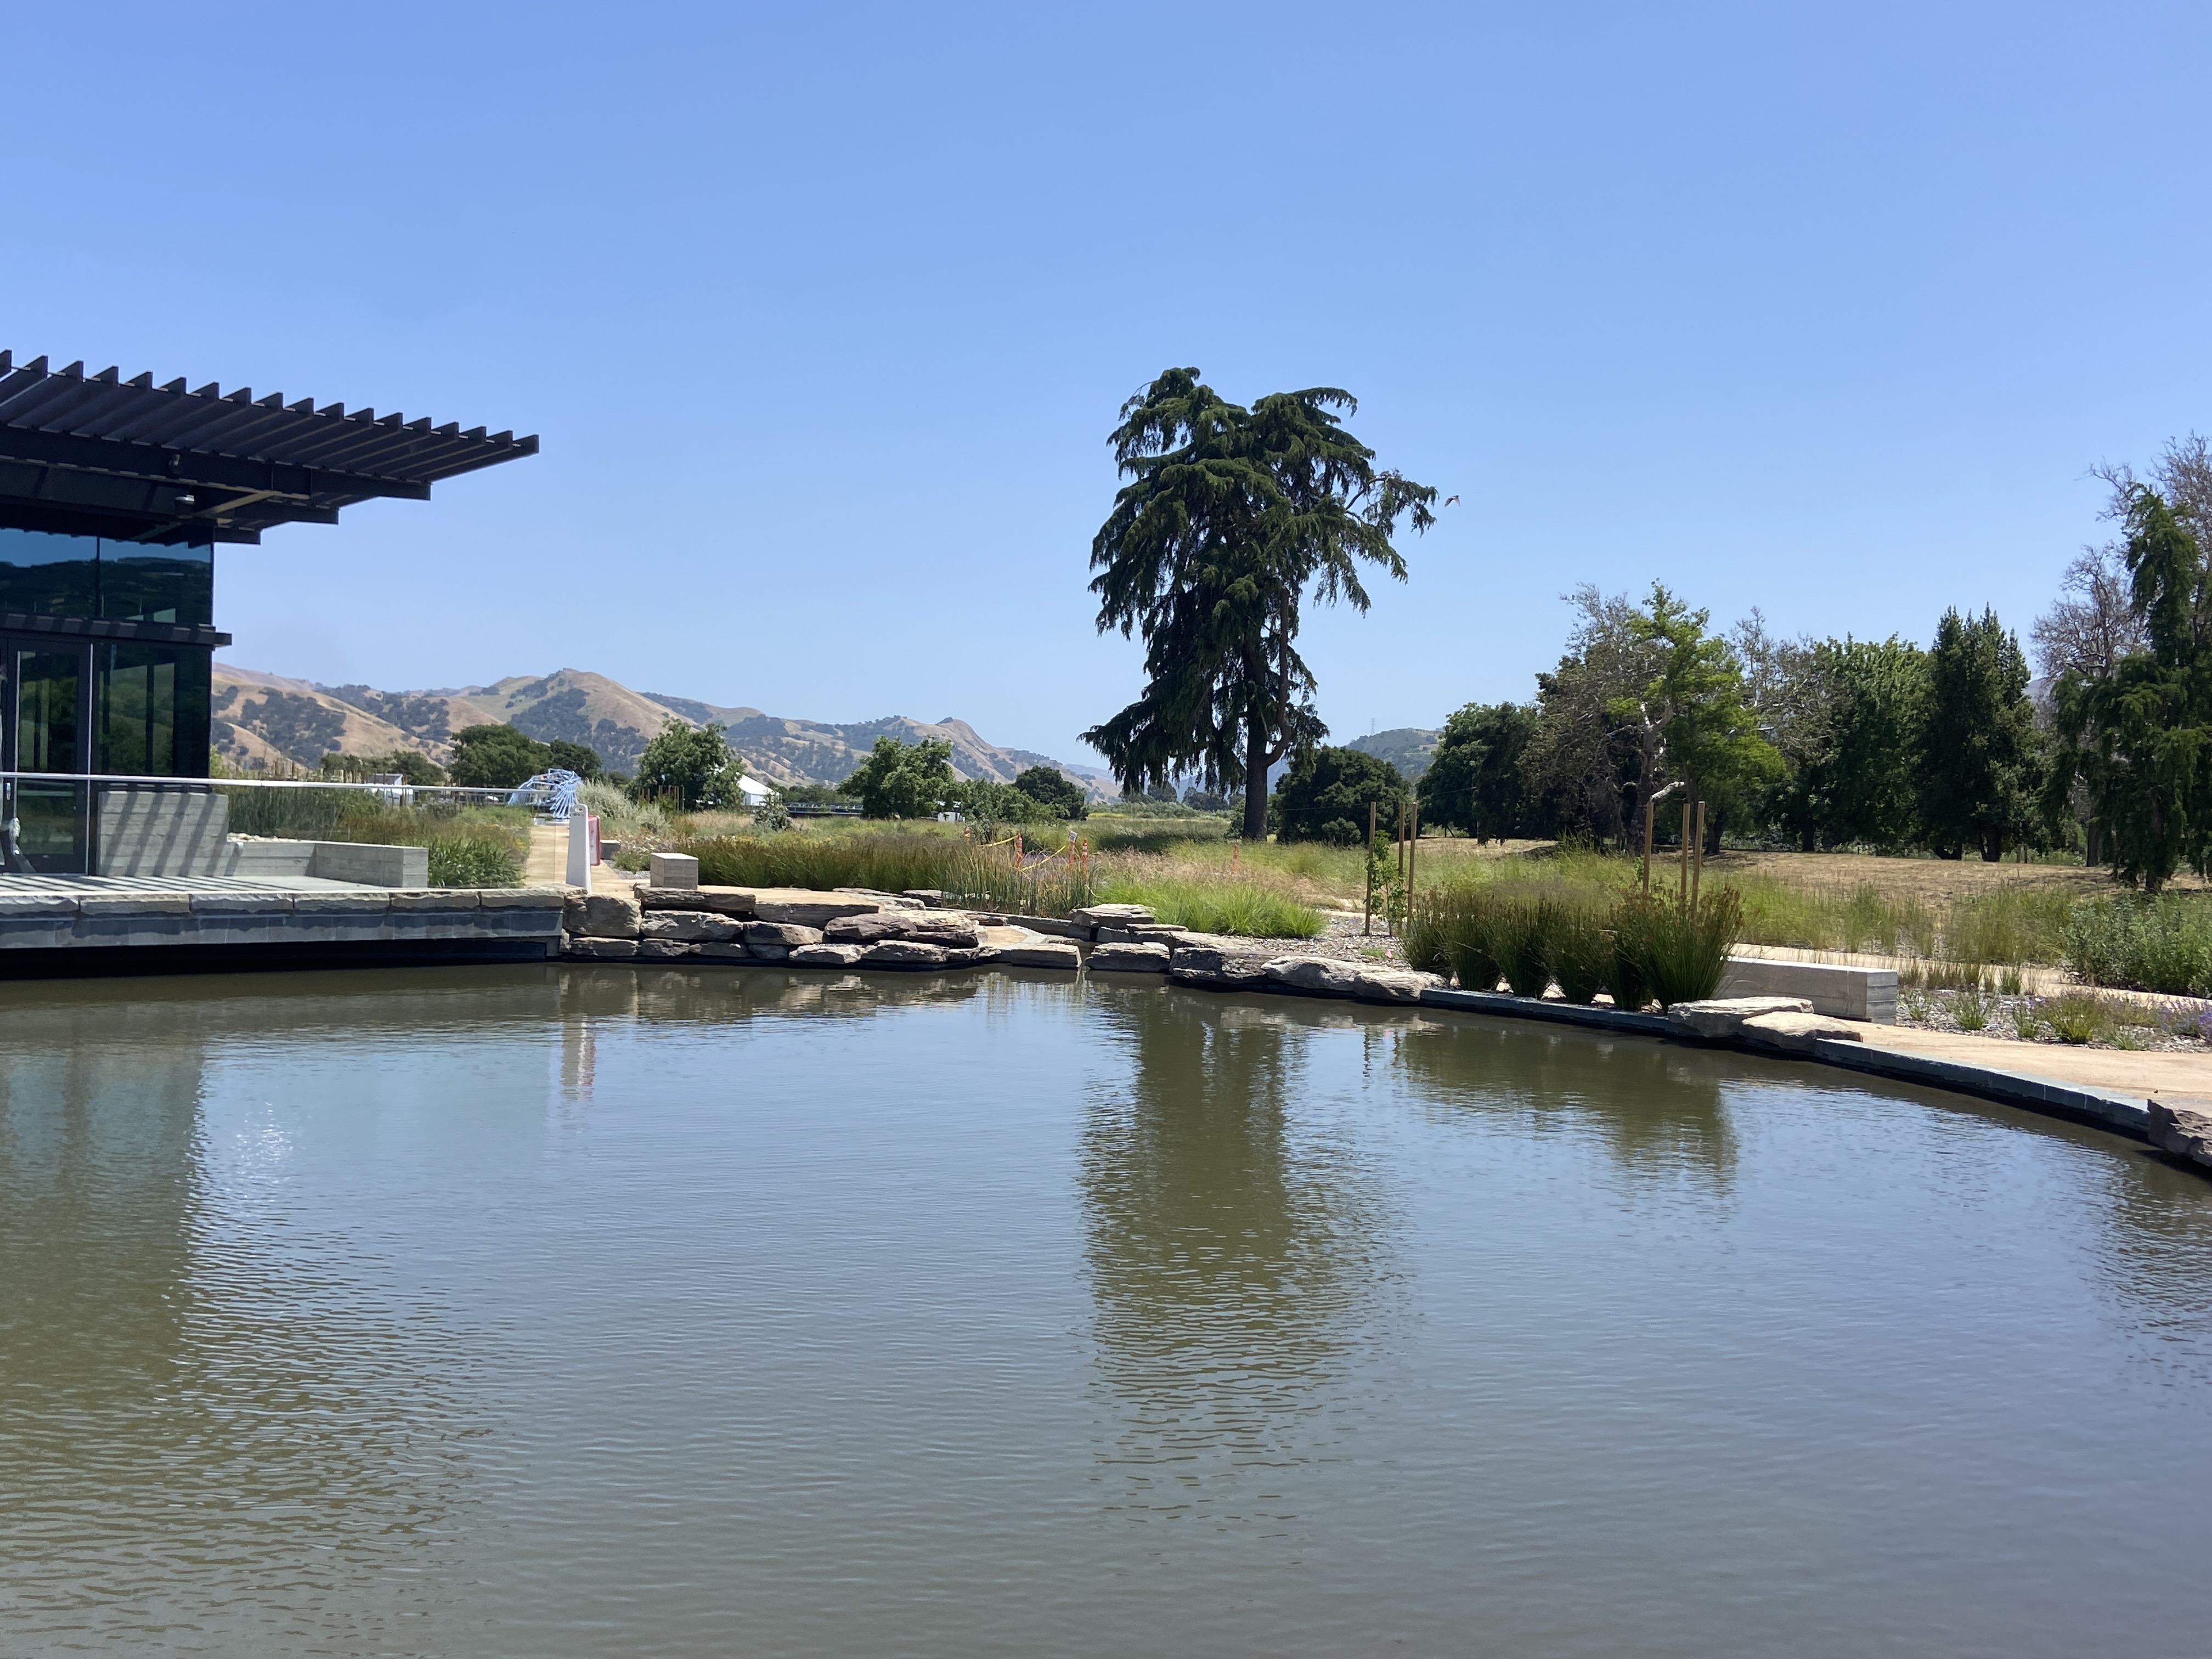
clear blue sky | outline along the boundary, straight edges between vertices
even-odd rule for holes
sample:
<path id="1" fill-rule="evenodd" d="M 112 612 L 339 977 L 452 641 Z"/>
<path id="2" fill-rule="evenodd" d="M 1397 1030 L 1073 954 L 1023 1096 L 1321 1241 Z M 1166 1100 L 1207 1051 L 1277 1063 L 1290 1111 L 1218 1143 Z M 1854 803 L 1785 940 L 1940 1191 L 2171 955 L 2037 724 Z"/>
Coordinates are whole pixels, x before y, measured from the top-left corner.
<path id="1" fill-rule="evenodd" d="M 9 194 L 0 345 L 543 435 L 541 456 L 222 556 L 217 605 L 238 662 L 319 680 L 422 689 L 575 665 L 641 687 L 821 719 L 962 715 L 994 739 L 1087 760 L 1074 737 L 1135 694 L 1137 647 L 1094 635 L 1085 563 L 1116 482 L 1103 441 L 1120 401 L 1163 366 L 1194 363 L 1227 396 L 1334 383 L 1361 399 L 1354 429 L 1384 460 L 1462 497 L 1366 617 L 1314 615 L 1306 638 L 1336 732 L 1439 721 L 1462 701 L 1524 696 L 1561 646 L 1569 586 L 1670 584 L 1725 622 L 1758 604 L 1782 629 L 1927 637 L 1942 606 L 1990 605 L 2024 633 L 2079 544 L 2100 536 L 2095 462 L 2148 459 L 2167 436 L 2212 426 L 2205 187 L 2212 8 L 1887 5 L 938 7 L 14 6 L 7 15 Z"/>

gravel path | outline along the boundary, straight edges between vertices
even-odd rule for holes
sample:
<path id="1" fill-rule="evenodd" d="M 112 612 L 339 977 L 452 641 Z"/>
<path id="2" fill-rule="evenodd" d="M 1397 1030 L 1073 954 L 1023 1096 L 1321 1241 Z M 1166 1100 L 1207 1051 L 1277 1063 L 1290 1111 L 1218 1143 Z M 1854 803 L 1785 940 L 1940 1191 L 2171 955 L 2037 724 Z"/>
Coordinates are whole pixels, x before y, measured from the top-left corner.
<path id="1" fill-rule="evenodd" d="M 1371 935 L 1362 937 L 1362 916 L 1357 912 L 1324 912 L 1328 925 L 1327 933 L 1316 939 L 1267 939 L 1191 933 L 1188 936 L 1193 942 L 1235 954 L 1264 958 L 1280 956 L 1318 957 L 1335 960 L 1397 966 L 1405 965 L 1401 943 L 1382 933 L 1379 921 Z"/>

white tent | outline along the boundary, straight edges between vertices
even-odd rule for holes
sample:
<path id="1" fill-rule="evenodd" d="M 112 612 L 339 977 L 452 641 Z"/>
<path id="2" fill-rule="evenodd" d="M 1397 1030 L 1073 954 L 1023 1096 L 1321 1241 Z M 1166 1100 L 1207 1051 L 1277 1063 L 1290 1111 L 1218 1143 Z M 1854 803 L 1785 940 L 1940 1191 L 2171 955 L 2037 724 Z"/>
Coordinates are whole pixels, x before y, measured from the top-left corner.
<path id="1" fill-rule="evenodd" d="M 775 793 L 770 787 L 748 775 L 740 778 L 737 787 L 743 805 L 749 810 L 757 809 L 765 805 Z"/>

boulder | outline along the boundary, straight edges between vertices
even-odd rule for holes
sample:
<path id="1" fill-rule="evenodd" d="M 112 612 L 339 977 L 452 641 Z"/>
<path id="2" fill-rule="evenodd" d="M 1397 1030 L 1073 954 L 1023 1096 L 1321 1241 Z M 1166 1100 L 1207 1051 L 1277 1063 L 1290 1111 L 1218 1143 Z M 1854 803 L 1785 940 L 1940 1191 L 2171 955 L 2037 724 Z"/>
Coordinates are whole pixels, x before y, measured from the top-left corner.
<path id="1" fill-rule="evenodd" d="M 766 943 L 753 944 L 750 942 L 746 947 L 748 958 L 755 962 L 781 963 L 786 962 L 795 947 Z"/>
<path id="2" fill-rule="evenodd" d="M 754 893 L 752 890 L 720 885 L 690 889 L 647 887 L 639 890 L 638 896 L 645 911 L 666 910 L 703 911 L 741 918 L 750 918 L 754 913 Z"/>
<path id="3" fill-rule="evenodd" d="M 885 940 L 866 947 L 855 962 L 858 966 L 871 968 L 914 968 L 945 966 L 951 953 L 944 946 L 896 939 Z"/>
<path id="4" fill-rule="evenodd" d="M 675 910 L 647 910 L 641 918 L 640 939 L 676 940 L 696 943 L 743 941 L 749 924 L 738 919 L 710 912 Z"/>
<path id="5" fill-rule="evenodd" d="M 1422 991 L 1444 984 L 1442 976 L 1412 969 L 1361 966 L 1355 969 L 1352 995 L 1363 1001 L 1410 1004 L 1419 1002 Z"/>
<path id="6" fill-rule="evenodd" d="M 638 958 L 669 959 L 696 956 L 702 948 L 697 942 L 662 938 L 642 939 L 637 943 L 636 952 Z"/>
<path id="7" fill-rule="evenodd" d="M 873 901 L 880 908 L 890 910 L 910 910 L 928 908 L 919 899 L 907 895 L 854 887 L 846 887 L 834 890 L 836 894 L 850 897 Z"/>
<path id="8" fill-rule="evenodd" d="M 803 968 L 848 968 L 856 964 L 866 952 L 866 947 L 854 944 L 821 943 L 798 946 L 791 951 L 788 959 L 789 966 Z"/>
<path id="9" fill-rule="evenodd" d="M 2170 1095 L 2164 1098 L 2147 1101 L 2149 1138 L 2153 1145 L 2173 1155 L 2212 1168 L 2212 1098 L 2199 1096 Z"/>
<path id="10" fill-rule="evenodd" d="M 938 908 L 941 906 L 943 896 L 941 890 L 906 890 L 900 896 L 915 901 L 924 908 Z"/>
<path id="11" fill-rule="evenodd" d="M 744 925 L 744 939 L 750 947 L 779 946 L 786 949 L 823 942 L 823 934 L 817 928 L 794 923 L 769 921 L 755 921 Z"/>
<path id="12" fill-rule="evenodd" d="M 566 953 L 570 957 L 611 960 L 635 958 L 638 953 L 638 940 L 604 939 L 572 935 Z"/>
<path id="13" fill-rule="evenodd" d="M 1131 972 L 1166 973 L 1170 964 L 1170 951 L 1166 945 L 1154 943 L 1103 944 L 1093 948 L 1085 963 L 1090 972 Z"/>
<path id="14" fill-rule="evenodd" d="M 1083 965 L 1080 947 L 1070 941 L 1034 937 L 1020 944 L 996 945 L 997 960 L 1001 965 L 1076 971 Z"/>
<path id="15" fill-rule="evenodd" d="M 818 930 L 836 918 L 878 913 L 884 907 L 878 900 L 835 893 L 790 889 L 761 889 L 754 893 L 754 914 L 762 921 L 794 924 Z"/>
<path id="16" fill-rule="evenodd" d="M 1265 960 L 1255 956 L 1235 954 L 1216 947 L 1177 945 L 1171 947 L 1170 974 L 1176 982 L 1216 988 L 1231 988 L 1266 983 Z"/>
<path id="17" fill-rule="evenodd" d="M 1745 1020 L 1782 1012 L 1810 1015 L 1814 1010 L 1809 1000 L 1801 998 L 1760 996 L 1678 1003 L 1665 1009 L 1668 1019 L 1687 1034 L 1710 1039 L 1727 1039 L 1740 1036 Z"/>
<path id="18" fill-rule="evenodd" d="M 1856 1025 L 1834 1017 L 1817 1013 L 1776 1012 L 1753 1016 L 1741 1021 L 1741 1036 L 1762 1046 L 1776 1047 L 1794 1052 L 1812 1053 L 1815 1043 L 1821 1041 L 1863 1041 L 1863 1034 Z"/>
<path id="19" fill-rule="evenodd" d="M 1187 937 L 1186 931 L 1179 927 L 1163 924 L 1141 924 L 1129 927 L 1102 926 L 1096 930 L 1095 937 L 1098 943 L 1156 943 L 1168 945 L 1171 949 Z"/>
<path id="20" fill-rule="evenodd" d="M 564 906 L 564 927 L 572 935 L 605 939 L 637 939 L 641 927 L 641 908 L 634 896 L 620 893 L 605 893 L 570 898 Z"/>
<path id="21" fill-rule="evenodd" d="M 1000 921 L 1022 927 L 1041 934 L 1086 942 L 1091 939 L 1096 930 L 1091 927 L 1069 921 L 1054 918 L 1015 915 L 999 918 Z"/>
<path id="22" fill-rule="evenodd" d="M 1078 908 L 1070 912 L 1068 921 L 1075 925 L 1095 929 L 1103 927 L 1127 927 L 1139 923 L 1153 923 L 1157 919 L 1150 907 L 1134 904 L 1106 903 Z"/>
<path id="23" fill-rule="evenodd" d="M 1363 970 L 1352 963 L 1317 957 L 1284 957 L 1272 959 L 1262 964 L 1266 979 L 1285 988 L 1313 994 L 1349 997 L 1358 994 L 1359 975 Z"/>
<path id="24" fill-rule="evenodd" d="M 870 915 L 838 918 L 829 922 L 823 930 L 826 941 L 867 945 L 891 939 L 903 939 L 957 949 L 975 948 L 980 942 L 975 922 L 960 912 L 915 910 L 885 911 Z"/>
<path id="25" fill-rule="evenodd" d="M 740 942 L 708 942 L 698 945 L 698 953 L 703 958 L 741 961 L 751 959 L 749 947 Z"/>

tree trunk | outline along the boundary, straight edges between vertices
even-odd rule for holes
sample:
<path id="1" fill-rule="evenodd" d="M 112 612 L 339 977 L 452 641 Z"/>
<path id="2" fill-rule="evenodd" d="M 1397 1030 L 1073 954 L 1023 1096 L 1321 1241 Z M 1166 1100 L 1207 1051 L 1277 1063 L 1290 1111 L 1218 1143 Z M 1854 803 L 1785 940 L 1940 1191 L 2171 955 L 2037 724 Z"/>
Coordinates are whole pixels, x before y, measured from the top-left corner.
<path id="1" fill-rule="evenodd" d="M 1801 824 L 1799 830 L 1800 851 L 1810 854 L 1817 850 L 1817 827 L 1814 822 L 1809 819 Z"/>
<path id="2" fill-rule="evenodd" d="M 1993 863 L 2002 862 L 2005 848 L 2005 838 L 2002 831 L 1985 830 L 1982 834 L 1980 852 L 1983 861 Z"/>
<path id="3" fill-rule="evenodd" d="M 1266 838 L 1267 784 L 1267 735 L 1256 717 L 1247 715 L 1245 797 L 1243 834 L 1243 839 L 1261 843 Z"/>
<path id="4" fill-rule="evenodd" d="M 2092 868 L 2100 866 L 2106 861 L 2104 854 L 2102 824 L 2093 818 L 2085 824 L 2085 866 Z"/>

